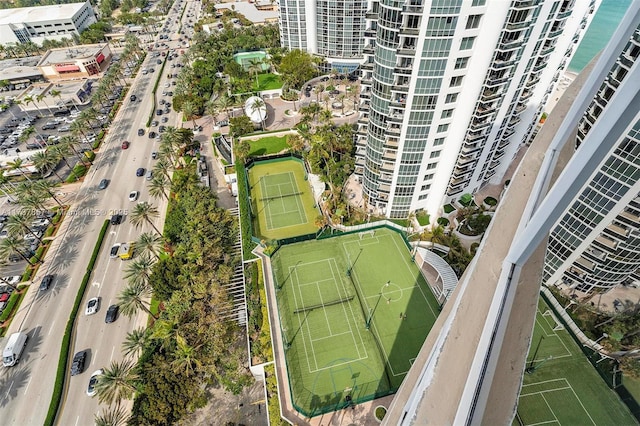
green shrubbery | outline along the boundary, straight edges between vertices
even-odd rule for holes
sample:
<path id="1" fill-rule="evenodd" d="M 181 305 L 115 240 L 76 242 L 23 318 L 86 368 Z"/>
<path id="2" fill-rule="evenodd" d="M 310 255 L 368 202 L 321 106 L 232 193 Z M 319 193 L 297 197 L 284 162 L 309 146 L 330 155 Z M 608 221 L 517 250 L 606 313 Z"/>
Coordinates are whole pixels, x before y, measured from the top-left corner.
<path id="1" fill-rule="evenodd" d="M 71 183 L 75 182 L 85 175 L 87 173 L 88 169 L 87 165 L 81 164 L 76 164 L 73 169 L 71 174 L 67 177 L 66 181 L 67 183 Z"/>
<path id="2" fill-rule="evenodd" d="M 250 208 L 248 201 L 249 196 L 248 189 L 246 184 L 247 180 L 246 175 L 247 171 L 242 162 L 236 160 L 236 170 L 238 186 L 238 201 L 240 213 L 240 222 L 242 234 L 242 238 L 243 260 L 249 260 L 255 258 L 252 251 L 256 244 L 251 240 L 252 232 L 252 220 Z"/>
<path id="3" fill-rule="evenodd" d="M 278 389 L 276 376 L 275 375 L 275 368 L 273 363 L 264 367 L 266 383 L 267 399 L 267 406 L 269 414 L 269 422 L 271 426 L 284 426 L 288 424 L 282 419 L 280 410 Z"/>

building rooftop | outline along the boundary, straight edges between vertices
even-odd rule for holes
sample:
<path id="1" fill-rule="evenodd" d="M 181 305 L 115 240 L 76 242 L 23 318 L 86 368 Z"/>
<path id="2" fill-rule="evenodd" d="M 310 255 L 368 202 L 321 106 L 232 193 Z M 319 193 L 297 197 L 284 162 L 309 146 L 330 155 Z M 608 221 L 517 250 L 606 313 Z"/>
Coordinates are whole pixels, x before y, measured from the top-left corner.
<path id="1" fill-rule="evenodd" d="M 11 80 L 36 76 L 41 76 L 42 73 L 36 66 L 42 56 L 31 56 L 33 57 L 21 58 L 13 58 L 0 61 L 0 75 L 2 75 L 2 79 Z"/>
<path id="2" fill-rule="evenodd" d="M 68 47 L 49 50 L 42 58 L 38 65 L 39 66 L 44 66 L 57 63 L 66 62 L 78 59 L 94 57 L 105 45 L 105 43 L 100 44 L 82 45 L 77 45 L 72 47 Z"/>
<path id="3" fill-rule="evenodd" d="M 43 21 L 59 20 L 71 17 L 81 9 L 86 4 L 84 2 L 80 3 L 76 3 L 44 6 L 3 9 L 0 10 L 0 25 L 13 24 Z"/>
<path id="4" fill-rule="evenodd" d="M 243 2 L 236 2 L 232 3 L 215 4 L 215 8 L 219 10 L 222 9 L 231 9 L 245 16 L 249 20 L 254 23 L 264 23 L 265 21 L 277 19 L 279 14 L 278 10 L 258 10 L 253 3 Z"/>

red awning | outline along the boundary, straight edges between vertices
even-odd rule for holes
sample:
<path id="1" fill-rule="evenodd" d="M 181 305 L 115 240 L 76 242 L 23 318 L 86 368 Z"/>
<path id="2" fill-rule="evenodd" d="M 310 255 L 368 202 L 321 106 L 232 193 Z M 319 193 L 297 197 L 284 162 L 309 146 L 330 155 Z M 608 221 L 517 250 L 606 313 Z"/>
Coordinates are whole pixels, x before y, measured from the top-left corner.
<path id="1" fill-rule="evenodd" d="M 104 62 L 105 57 L 103 53 L 98 53 L 100 54 L 96 57 L 96 61 L 100 64 L 103 60 Z"/>
<path id="2" fill-rule="evenodd" d="M 55 67 L 56 71 L 61 72 L 76 72 L 80 71 L 80 67 L 75 65 L 66 65 L 64 66 L 57 66 Z"/>

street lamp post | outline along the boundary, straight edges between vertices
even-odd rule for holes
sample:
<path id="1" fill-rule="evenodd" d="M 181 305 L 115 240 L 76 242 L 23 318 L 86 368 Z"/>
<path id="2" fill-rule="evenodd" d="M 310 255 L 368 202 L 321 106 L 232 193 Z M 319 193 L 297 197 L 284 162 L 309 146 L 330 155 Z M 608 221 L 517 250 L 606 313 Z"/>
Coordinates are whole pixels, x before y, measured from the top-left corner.
<path id="1" fill-rule="evenodd" d="M 373 309 L 371 310 L 365 325 L 365 327 L 368 331 L 370 329 L 370 325 L 373 317 L 381 299 L 383 295 L 383 289 L 380 290 L 379 296 L 375 304 Z M 388 287 L 391 281 L 387 281 L 383 287 L 384 288 Z M 390 299 L 387 299 L 387 303 L 389 303 Z"/>

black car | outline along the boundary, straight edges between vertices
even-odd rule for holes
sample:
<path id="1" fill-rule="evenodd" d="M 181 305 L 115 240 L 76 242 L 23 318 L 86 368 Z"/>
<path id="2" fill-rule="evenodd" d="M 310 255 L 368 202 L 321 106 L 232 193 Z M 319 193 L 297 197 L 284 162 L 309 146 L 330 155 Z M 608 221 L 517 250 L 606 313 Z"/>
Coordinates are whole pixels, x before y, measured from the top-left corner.
<path id="1" fill-rule="evenodd" d="M 41 127 L 42 131 L 43 130 L 55 129 L 57 126 L 57 124 L 49 123 L 46 124 Z"/>
<path id="2" fill-rule="evenodd" d="M 143 176 L 145 172 L 145 169 L 143 168 L 138 168 L 136 171 L 136 176 L 139 177 Z"/>
<path id="3" fill-rule="evenodd" d="M 137 133 L 139 137 L 140 136 L 143 136 L 145 132 L 144 129 L 138 129 Z"/>
<path id="4" fill-rule="evenodd" d="M 81 351 L 77 353 L 76 353 L 73 358 L 71 370 L 71 374 L 72 376 L 81 374 L 84 370 L 84 366 L 87 354 L 86 351 Z"/>
<path id="5" fill-rule="evenodd" d="M 160 125 L 158 129 L 159 133 L 163 133 L 166 129 L 167 128 L 163 125 Z"/>
<path id="6" fill-rule="evenodd" d="M 134 102 L 135 101 L 137 100 L 137 96 L 135 95 L 131 95 L 130 97 L 130 101 Z"/>
<path id="7" fill-rule="evenodd" d="M 117 225 L 121 223 L 122 223 L 123 215 L 119 214 L 114 214 L 113 216 L 112 214 L 110 221 L 111 225 Z"/>
<path id="8" fill-rule="evenodd" d="M 114 304 L 114 305 L 109 306 L 109 307 L 106 313 L 105 319 L 105 323 L 112 323 L 116 321 L 119 309 L 119 306 Z"/>
<path id="9" fill-rule="evenodd" d="M 156 115 L 160 116 L 163 113 L 161 109 L 157 109 L 159 110 L 156 110 Z"/>
<path id="10" fill-rule="evenodd" d="M 98 189 L 102 190 L 106 189 L 109 184 L 110 181 L 107 179 L 102 179 L 99 184 L 98 187 Z"/>
<path id="11" fill-rule="evenodd" d="M 151 140 L 152 139 L 156 137 L 156 132 L 152 132 L 154 131 L 150 132 L 149 131 L 148 136 Z"/>
<path id="12" fill-rule="evenodd" d="M 53 275 L 46 275 L 42 280 L 39 289 L 40 291 L 44 291 L 48 290 L 53 280 Z"/>

